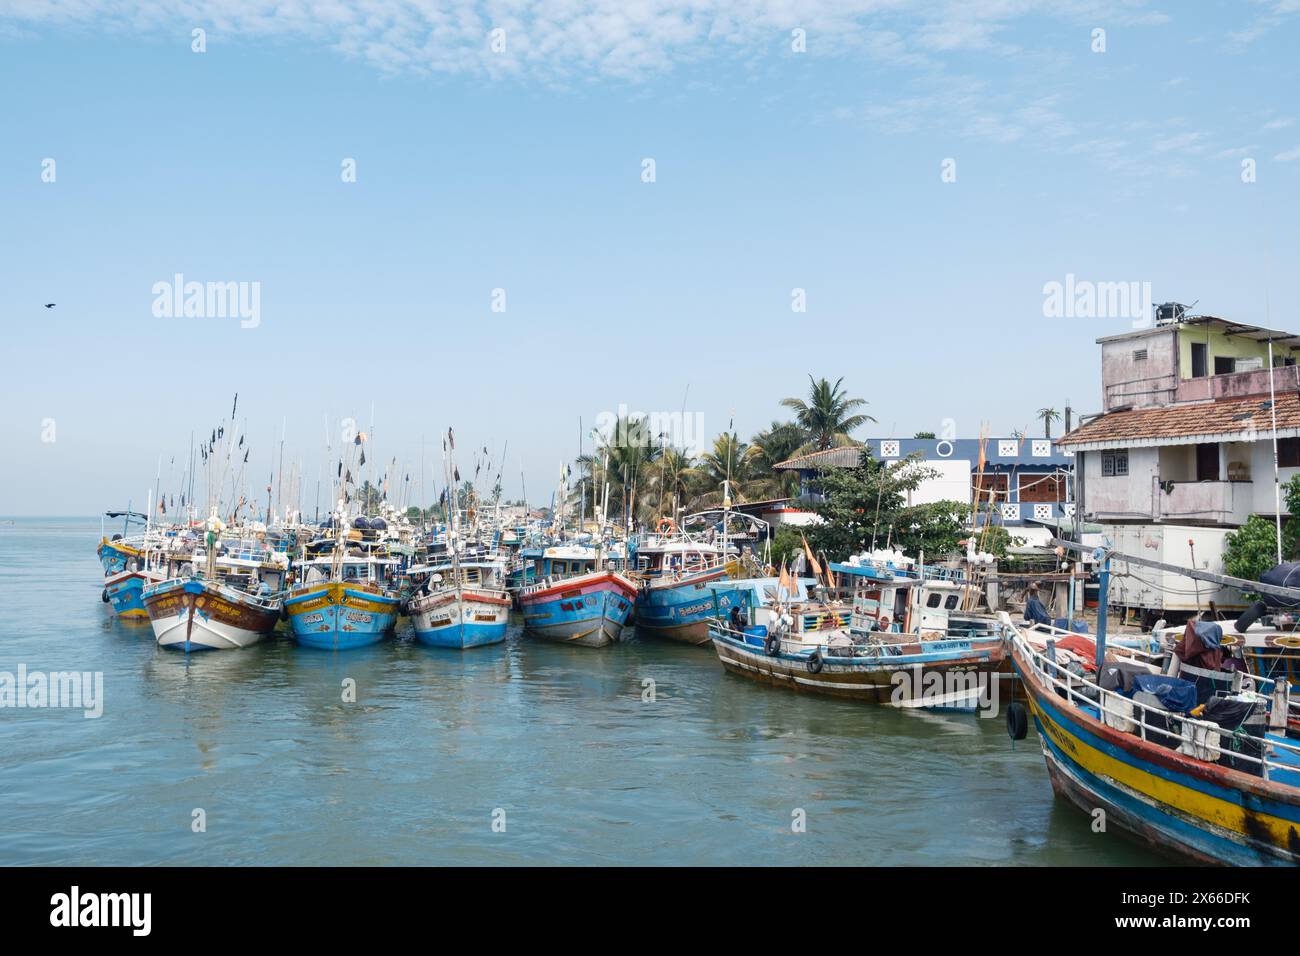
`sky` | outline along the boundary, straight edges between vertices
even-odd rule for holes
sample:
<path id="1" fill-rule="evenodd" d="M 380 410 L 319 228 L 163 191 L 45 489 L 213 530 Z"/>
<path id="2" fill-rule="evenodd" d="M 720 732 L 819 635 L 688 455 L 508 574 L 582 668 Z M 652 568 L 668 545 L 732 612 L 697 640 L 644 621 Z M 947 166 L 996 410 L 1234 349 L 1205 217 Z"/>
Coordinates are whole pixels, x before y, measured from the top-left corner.
<path id="1" fill-rule="evenodd" d="M 307 3 L 261 0 L 0 0 L 0 304 L 4 515 L 90 514 L 143 501 L 158 479 L 175 494 L 193 435 L 228 420 L 235 392 L 256 496 L 280 458 L 301 468 L 306 508 L 352 417 L 374 442 L 369 457 L 418 482 L 424 453 L 424 499 L 435 500 L 443 433 L 454 426 L 462 450 L 487 447 L 508 495 L 543 503 L 595 424 L 620 410 L 681 414 L 710 437 L 733 423 L 743 438 L 789 414 L 779 400 L 806 393 L 809 375 L 839 379 L 876 419 L 858 437 L 1039 432 L 1038 408 L 1100 410 L 1099 337 L 1131 329 L 1130 317 L 1046 316 L 1045 286 L 1075 280 L 1150 283 L 1152 297 L 1244 322 L 1296 330 L 1300 195 L 1300 0 L 1159 3 L 1142 0 L 841 0 L 550 0 L 538 3 L 407 0 Z M 171 314 L 175 276 L 187 283 L 237 283 L 259 306 L 240 315 Z"/>

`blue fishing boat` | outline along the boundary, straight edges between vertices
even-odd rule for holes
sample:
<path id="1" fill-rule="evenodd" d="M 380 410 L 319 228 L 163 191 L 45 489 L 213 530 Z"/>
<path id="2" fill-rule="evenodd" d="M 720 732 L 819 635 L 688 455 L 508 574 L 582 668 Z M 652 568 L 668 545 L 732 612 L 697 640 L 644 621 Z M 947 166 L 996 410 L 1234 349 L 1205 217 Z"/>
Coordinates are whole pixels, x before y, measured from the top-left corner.
<path id="1" fill-rule="evenodd" d="M 106 577 L 125 570 L 131 559 L 139 556 L 143 535 L 131 535 L 132 526 L 147 526 L 148 520 L 147 515 L 131 511 L 129 507 L 124 511 L 109 511 L 104 513 L 104 518 L 123 519 L 123 530 L 119 533 L 114 533 L 110 538 L 105 529 L 101 518 L 101 541 L 97 549 L 97 554 Z"/>
<path id="2" fill-rule="evenodd" d="M 500 643 L 506 638 L 511 599 L 504 587 L 504 562 L 490 554 L 468 551 L 463 554 L 451 553 L 441 561 L 409 568 L 416 590 L 407 607 L 416 639 L 426 645 L 462 649 Z"/>
<path id="3" fill-rule="evenodd" d="M 715 613 L 710 586 L 719 581 L 739 576 L 739 567 L 733 550 L 678 532 L 670 518 L 660 522 L 657 533 L 635 549 L 636 575 L 640 583 L 635 609 L 637 631 L 696 645 L 709 643 L 708 623 Z"/>
<path id="4" fill-rule="evenodd" d="M 608 567 L 602 552 L 593 546 L 569 544 L 546 548 L 535 561 L 537 581 L 519 592 L 518 600 L 527 631 L 545 639 L 591 647 L 603 647 L 619 640 L 632 612 L 638 587 L 624 574 Z"/>
<path id="5" fill-rule="evenodd" d="M 838 577 L 849 576 L 848 587 L 820 590 L 807 599 L 789 574 L 775 586 L 730 581 L 712 586 L 715 609 L 709 624 L 709 635 L 724 669 L 752 680 L 796 690 L 896 706 L 974 709 L 990 697 L 989 687 L 1005 659 L 1002 624 L 990 614 L 974 611 L 974 585 L 944 576 L 931 577 L 903 568 L 893 569 L 874 563 L 833 565 Z"/>
<path id="6" fill-rule="evenodd" d="M 144 592 L 147 587 L 165 580 L 165 575 L 161 570 L 147 566 L 143 558 L 132 558 L 123 569 L 106 576 L 104 583 L 104 597 L 118 616 L 128 620 L 148 621 L 149 615 L 144 603 Z"/>
<path id="7" fill-rule="evenodd" d="M 302 646 L 330 650 L 347 650 L 376 644 L 385 639 L 394 629 L 402 604 L 396 585 L 400 562 L 366 548 L 345 548 L 345 530 L 334 553 L 304 560 L 296 567 L 297 582 L 291 586 L 284 601 L 284 608 L 294 640 Z"/>
<path id="8" fill-rule="evenodd" d="M 1181 639 L 1159 666 L 1146 655 L 1113 648 L 1106 629 L 1110 552 L 1098 548 L 1099 613 L 1096 641 L 1082 644 L 1077 634 L 1047 638 L 1010 626 L 1008 650 L 1028 703 L 1008 706 L 1007 723 L 1012 739 L 1024 739 L 1032 719 L 1055 793 L 1096 818 L 1101 810 L 1106 822 L 1159 849 L 1205 863 L 1252 865 L 1300 863 L 1300 747 L 1293 738 L 1298 721 L 1286 669 L 1267 679 L 1242 669 L 1253 648 L 1242 643 L 1262 611 L 1258 606 L 1233 625 L 1236 635 L 1226 635 L 1218 622 L 1196 620 L 1183 627 Z M 1300 588 L 1273 586 L 1273 598 L 1300 600 Z M 1189 569 L 1198 577 L 1248 586 L 1253 583 Z M 1127 563 L 1146 563 L 1141 556 L 1117 555 Z M 1057 545 L 1085 551 L 1073 542 L 1055 541 Z M 1271 645 L 1254 643 L 1256 653 Z"/>
<path id="9" fill-rule="evenodd" d="M 1088 677 L 1055 658 L 1054 646 L 1040 651 L 1017 632 L 1010 642 L 1012 663 L 1025 691 L 1054 791 L 1095 818 L 1099 808 L 1109 822 L 1158 848 L 1202 862 L 1247 865 L 1300 863 L 1300 749 L 1287 735 L 1289 689 L 1284 681 L 1239 691 L 1197 705 L 1193 682 L 1161 674 L 1135 677 L 1127 687 L 1122 670 L 1114 681 Z M 1016 740 L 1025 737 L 1026 721 L 1022 706 L 1012 703 L 1007 724 Z"/>

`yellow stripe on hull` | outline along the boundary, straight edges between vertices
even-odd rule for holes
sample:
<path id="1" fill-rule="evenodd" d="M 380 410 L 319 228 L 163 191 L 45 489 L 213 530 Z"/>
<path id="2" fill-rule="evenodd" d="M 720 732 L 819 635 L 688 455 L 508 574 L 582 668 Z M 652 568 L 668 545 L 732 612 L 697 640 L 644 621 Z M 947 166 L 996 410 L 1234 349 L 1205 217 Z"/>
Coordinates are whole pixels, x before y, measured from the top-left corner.
<path id="1" fill-rule="evenodd" d="M 295 594 L 296 601 L 287 607 L 287 613 L 291 618 L 316 611 L 332 605 L 343 605 L 353 609 L 383 614 L 395 613 L 392 602 L 371 601 L 355 594 L 346 594 L 345 590 L 356 586 L 333 582 L 321 586 L 317 589 L 307 592 L 311 596 L 303 597 Z"/>
<path id="2" fill-rule="evenodd" d="M 1296 824 L 1259 810 L 1247 810 L 1240 804 L 1217 797 L 1132 766 L 1067 733 L 1030 695 L 1030 704 L 1042 727 L 1055 745 L 1085 772 L 1111 781 L 1167 811 L 1254 840 L 1261 840 L 1267 830 L 1267 841 L 1280 848 L 1287 848 Z"/>

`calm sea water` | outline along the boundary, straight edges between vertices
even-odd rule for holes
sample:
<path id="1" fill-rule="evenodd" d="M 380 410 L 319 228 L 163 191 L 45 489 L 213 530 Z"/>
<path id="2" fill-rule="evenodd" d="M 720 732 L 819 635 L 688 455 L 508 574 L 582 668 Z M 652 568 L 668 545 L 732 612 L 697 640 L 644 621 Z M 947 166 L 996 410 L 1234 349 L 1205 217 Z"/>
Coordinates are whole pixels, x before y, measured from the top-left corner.
<path id="1" fill-rule="evenodd" d="M 0 524 L 0 671 L 102 671 L 105 713 L 97 720 L 71 710 L 0 709 L 0 864 L 718 864 L 833 865 L 1134 864 L 1163 862 L 1116 834 L 1093 834 L 1087 816 L 1054 799 L 1035 737 L 1012 746 L 1000 720 L 872 707 L 776 691 L 724 673 L 712 650 L 638 639 L 598 651 L 527 640 L 515 626 L 506 644 L 460 654 L 413 644 L 403 620 L 396 640 L 359 652 L 306 651 L 282 636 L 246 650 L 186 656 L 156 648 L 148 625 L 119 623 L 100 599 L 99 521 L 81 519 L 11 519 Z M 342 682 L 356 681 L 357 703 L 342 702 Z M 206 833 L 191 830 L 196 807 L 206 814 Z M 655 681 L 656 702 L 642 701 L 644 680 Z M 792 832 L 798 809 L 806 814 L 806 833 Z M 504 812 L 505 832 L 493 832 L 493 814 Z"/>

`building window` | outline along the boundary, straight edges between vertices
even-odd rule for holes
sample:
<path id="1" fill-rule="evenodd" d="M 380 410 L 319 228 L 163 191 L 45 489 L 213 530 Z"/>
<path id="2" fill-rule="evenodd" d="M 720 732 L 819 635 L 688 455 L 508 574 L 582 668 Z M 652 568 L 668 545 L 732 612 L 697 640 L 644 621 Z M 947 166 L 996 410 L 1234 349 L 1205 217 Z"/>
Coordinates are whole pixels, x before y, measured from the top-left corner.
<path id="1" fill-rule="evenodd" d="M 1108 452 L 1102 454 L 1102 475 L 1106 477 L 1127 476 L 1129 472 L 1128 465 L 1128 454 L 1127 450 Z"/>
<path id="2" fill-rule="evenodd" d="M 1207 373 L 1207 346 L 1203 343 L 1191 343 L 1191 357 L 1192 363 L 1191 376 L 1194 378 L 1204 377 Z"/>
<path id="3" fill-rule="evenodd" d="M 1279 467 L 1300 467 L 1300 438 L 1279 438 L 1278 443 L 1278 459 Z"/>
<path id="4" fill-rule="evenodd" d="M 1214 375 L 1233 374 L 1236 370 L 1236 358 L 1227 356 L 1216 356 L 1214 359 Z"/>
<path id="5" fill-rule="evenodd" d="M 1145 362 L 1148 357 L 1148 351 L 1145 349 L 1142 349 L 1133 351 L 1133 362 Z"/>
<path id="6" fill-rule="evenodd" d="M 1065 498 L 1065 482 L 1061 476 L 1054 474 L 1023 474 L 1019 475 L 1019 500 L 1024 503 L 1045 502 L 1063 502 Z"/>

